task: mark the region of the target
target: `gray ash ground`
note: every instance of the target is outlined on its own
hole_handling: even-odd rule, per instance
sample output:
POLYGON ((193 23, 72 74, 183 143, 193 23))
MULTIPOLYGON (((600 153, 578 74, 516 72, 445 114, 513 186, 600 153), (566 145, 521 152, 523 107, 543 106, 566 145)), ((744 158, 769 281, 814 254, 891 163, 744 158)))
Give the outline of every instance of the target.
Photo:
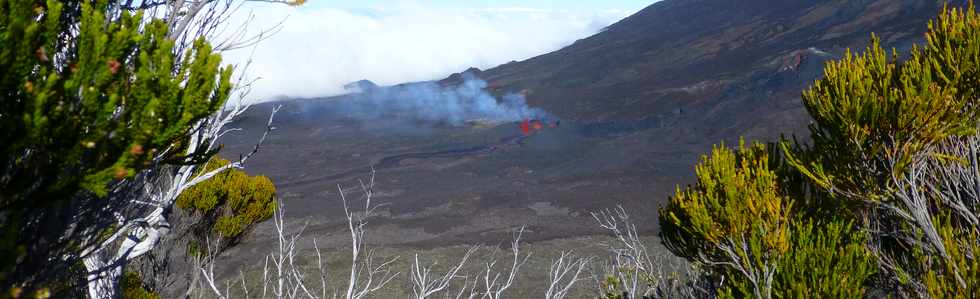
MULTIPOLYGON (((309 232, 316 233, 335 233, 343 221, 337 187, 342 186, 355 194, 359 179, 368 179, 373 169, 376 173, 375 203, 381 204, 381 214, 371 224, 390 236, 377 241, 385 245, 438 246, 465 243, 493 243, 510 237, 510 230, 522 225, 529 226, 528 240, 542 240, 598 233, 589 213, 622 204, 641 217, 647 217, 645 229, 653 231, 656 208, 696 159, 692 154, 658 151, 656 134, 651 134, 660 124, 649 122, 586 124, 563 120, 556 128, 549 125, 529 135, 522 134, 517 122, 473 126, 423 123, 391 117, 374 119, 353 118, 331 108, 339 99, 324 100, 300 100, 285 102, 275 121, 276 130, 247 165, 248 173, 268 176, 276 183, 279 196, 286 202, 289 218, 310 220, 309 232), (665 163, 651 164, 651 155, 674 156, 665 163)), ((225 139, 223 155, 230 158, 247 149, 261 131, 273 103, 256 106, 238 123, 247 133, 225 139)), ((267 225, 263 225, 246 243, 260 244, 271 241, 267 225)))
MULTIPOLYGON (((581 255, 606 256, 601 243, 590 236, 602 233, 589 213, 623 204, 648 236, 656 233, 656 209, 679 182, 685 182, 697 154, 667 150, 673 143, 691 140, 661 133, 669 130, 662 121, 616 122, 585 124, 563 119, 558 127, 548 127, 524 136, 518 122, 492 124, 485 122, 458 126, 410 121, 394 117, 367 120, 352 118, 331 108, 339 98, 319 100, 300 100, 256 105, 235 125, 245 130, 222 141, 226 159, 250 150, 264 126, 273 105, 284 104, 274 123, 276 128, 245 168, 250 174, 268 176, 277 184, 278 194, 286 206, 287 221, 294 228, 306 227, 300 244, 301 256, 314 256, 312 238, 332 256, 332 268, 344 269, 344 258, 338 255, 350 244, 337 185, 357 197, 358 179, 368 179, 372 170, 376 171, 375 204, 379 205, 378 213, 369 223, 366 241, 383 255, 419 253, 434 259, 451 259, 468 244, 506 246, 518 227, 527 225, 524 238, 534 255, 525 275, 546 275, 548 262, 562 250, 573 249, 581 255)), ((277 245, 272 222, 261 223, 249 237, 222 257, 218 271, 224 277, 238 277, 239 270, 258 278, 258 263, 277 245)), ((514 291, 516 297, 537 296, 542 278, 520 282, 514 291)), ((385 296, 404 297, 401 292, 412 287, 397 285, 385 296)), ((649 240, 655 251, 664 253, 656 240, 649 240)), ((592 288, 583 284, 583 293, 592 288)))
MULTIPOLYGON (((377 180, 375 202, 382 205, 367 230, 369 244, 397 252, 424 249, 434 252, 458 244, 506 244, 515 228, 527 224, 525 239, 534 244, 592 244, 592 240, 572 242, 600 232, 588 213, 623 204, 647 236, 656 233, 657 209, 679 185, 690 183, 695 162, 715 144, 738 145, 739 139, 769 141, 794 135, 805 141, 809 119, 798 95, 818 77, 825 62, 851 49, 862 49, 874 31, 886 47, 906 48, 921 41, 926 21, 934 17, 942 3, 960 4, 964 1, 888 0, 850 1, 709 1, 665 0, 556 52, 482 71, 473 69, 438 82, 442 87, 462 84, 468 75, 486 81, 485 90, 496 97, 520 93, 529 106, 540 108, 562 120, 561 125, 523 138, 518 123, 455 125, 415 121, 388 110, 368 118, 343 108, 344 97, 287 101, 275 124, 278 128, 246 166, 249 173, 269 176, 277 185, 279 197, 286 203, 288 220, 297 226, 307 223, 305 235, 319 238, 321 246, 348 246, 338 185, 353 193, 358 179, 368 177, 373 166, 377 180)), ((226 146, 221 154, 229 159, 249 150, 261 133, 273 103, 257 105, 237 124, 246 131, 222 141, 226 146)), ((233 273, 242 265, 254 265, 275 243, 271 223, 264 223, 229 255, 225 267, 233 273)), ((545 264, 533 271, 548 273, 545 264)), ((313 248, 309 237, 301 247, 313 248)), ((529 285, 527 290, 541 290, 540 286, 529 285)))

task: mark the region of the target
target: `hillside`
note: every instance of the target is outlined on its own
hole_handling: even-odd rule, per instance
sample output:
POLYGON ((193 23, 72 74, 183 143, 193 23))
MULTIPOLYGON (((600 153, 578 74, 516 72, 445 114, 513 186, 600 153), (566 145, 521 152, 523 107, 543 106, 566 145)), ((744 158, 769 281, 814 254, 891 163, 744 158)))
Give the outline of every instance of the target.
MULTIPOLYGON (((523 93, 531 107, 540 107, 562 121, 560 127, 521 137, 518 122, 486 126, 421 125, 382 117, 369 120, 351 118, 350 112, 336 108, 351 97, 287 101, 276 122, 278 129, 248 166, 248 172, 271 176, 294 217, 312 220, 308 232, 325 234, 342 229, 336 189, 337 184, 351 185, 375 168, 378 178, 378 200, 386 205, 380 218, 373 222, 374 242, 391 245, 436 246, 466 242, 494 242, 509 238, 511 227, 529 224, 528 240, 555 239, 596 233, 589 212, 623 203, 645 222, 647 231, 655 231, 655 211, 676 185, 688 182, 696 159, 716 142, 736 142, 740 138, 771 140, 783 134, 801 133, 808 121, 798 98, 802 89, 820 76, 824 61, 841 56, 847 48, 863 48, 874 31, 890 47, 907 48, 920 41, 926 22, 937 14, 940 3, 924 0, 804 1, 744 1, 666 0, 652 5, 594 35, 552 53, 482 71, 471 68, 467 73, 484 79, 493 94, 523 93)), ((259 132, 272 104, 256 106, 240 124, 249 132, 259 132)), ((226 154, 246 150, 255 136, 237 136, 227 139, 226 154)), ((259 229, 241 250, 260 247, 272 238, 267 227, 259 229)), ((463 76, 457 73, 440 82, 444 87, 460 83, 463 76)))
POLYGON ((872 32, 879 34, 885 46, 904 48, 921 39, 926 23, 940 9, 936 1, 896 0, 828 1, 703 1, 665 1, 659 2, 609 27, 604 31, 560 50, 524 61, 507 64, 480 73, 495 89, 512 91, 528 89, 529 102, 564 117, 588 122, 644 120, 673 117, 679 109, 682 114, 675 122, 686 130, 696 130, 698 136, 709 142, 745 134, 756 137, 774 137, 769 130, 795 128, 802 124, 798 93, 821 73, 823 60, 841 55, 845 48, 863 48, 872 32))

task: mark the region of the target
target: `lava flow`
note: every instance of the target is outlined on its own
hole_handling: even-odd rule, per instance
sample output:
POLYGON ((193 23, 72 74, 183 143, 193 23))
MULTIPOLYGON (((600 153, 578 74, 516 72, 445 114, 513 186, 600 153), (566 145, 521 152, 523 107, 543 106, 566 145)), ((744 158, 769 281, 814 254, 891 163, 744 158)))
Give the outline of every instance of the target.
MULTIPOLYGON (((542 120, 534 119, 524 119, 520 124, 520 129, 522 133, 526 136, 530 135, 545 128, 545 124, 542 120)), ((549 124, 548 125, 549 128, 557 128, 559 124, 559 121, 556 121, 549 124)))

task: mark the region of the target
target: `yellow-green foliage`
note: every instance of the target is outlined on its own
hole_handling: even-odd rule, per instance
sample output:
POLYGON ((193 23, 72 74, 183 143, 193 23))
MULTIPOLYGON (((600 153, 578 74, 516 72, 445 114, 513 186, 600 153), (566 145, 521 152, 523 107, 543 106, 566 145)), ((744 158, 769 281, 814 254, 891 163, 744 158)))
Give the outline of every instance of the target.
MULTIPOLYGON (((214 216, 213 230, 226 238, 236 238, 253 225, 272 216, 276 208, 275 195, 276 190, 273 184, 267 177, 261 176, 250 177, 242 171, 235 169, 230 169, 220 173, 212 178, 188 189, 178 197, 176 204, 179 208, 192 210, 205 215, 214 216)), ((228 160, 214 158, 198 172, 208 172, 229 164, 228 160)))
MULTIPOLYGON (((857 216, 878 217, 871 221, 893 233, 881 236, 881 250, 892 265, 886 274, 912 292, 924 291, 934 297, 974 298, 978 296, 976 286, 980 285, 977 249, 980 245, 975 227, 956 217, 947 203, 936 193, 943 188, 972 188, 943 182, 942 178, 928 177, 917 186, 929 200, 928 207, 905 207, 894 194, 899 191, 893 180, 907 177, 914 158, 922 160, 925 150, 944 145, 945 140, 976 136, 980 103, 977 98, 980 85, 980 18, 971 2, 968 8, 946 8, 935 21, 930 22, 925 46, 913 48, 905 60, 900 61, 897 54, 887 55, 874 37, 870 46, 863 55, 846 55, 842 60, 827 64, 826 76, 803 94, 803 102, 814 121, 810 131, 814 139, 812 148, 784 149, 795 157, 791 162, 815 183, 839 198, 853 199, 835 204, 851 206, 857 216), (883 203, 911 213, 924 213, 938 232, 948 257, 944 257, 924 239, 921 225, 891 213, 871 213, 874 205, 854 204, 869 201, 883 203)), ((976 157, 948 156, 949 163, 968 161, 976 157)))
POLYGON ((770 169, 768 152, 764 144, 746 146, 742 143, 736 152, 724 146, 715 146, 710 156, 704 156, 696 167, 697 184, 683 190, 679 189, 666 207, 660 210, 660 220, 665 242, 674 252, 687 258, 695 258, 702 253, 711 258, 721 258, 716 249, 718 245, 726 245, 734 240, 746 240, 752 248, 739 248, 739 254, 748 262, 785 252, 789 247, 789 217, 792 201, 780 193, 776 171, 770 169))
POLYGON ((940 236, 950 258, 950 262, 945 262, 934 256, 926 256, 920 251, 913 253, 916 260, 929 270, 923 275, 922 281, 926 288, 929 295, 933 298, 977 298, 980 294, 980 260, 977 256, 980 252, 980 238, 977 231, 965 231, 955 228, 951 222, 949 215, 940 215, 935 221, 940 236), (966 288, 960 285, 954 273, 959 273, 960 278, 965 282, 966 288))
POLYGON ((866 292, 865 285, 868 278, 876 272, 874 257, 864 248, 865 240, 864 234, 858 231, 849 223, 833 219, 827 223, 821 220, 801 220, 793 224, 791 247, 779 262, 774 284, 773 295, 777 298, 862 298, 866 292))
POLYGON ((787 186, 801 182, 785 178, 790 175, 772 147, 757 143, 747 147, 743 142, 736 151, 719 145, 696 166, 697 183, 683 190, 678 189, 676 194, 660 212, 661 239, 673 253, 697 263, 703 263, 716 274, 712 278, 725 277, 725 286, 719 290, 719 297, 754 297, 797 298, 811 296, 830 298, 858 298, 865 292, 864 283, 874 272, 873 260, 863 246, 865 238, 845 222, 832 219, 809 220, 804 218, 813 214, 796 212, 794 204, 793 194, 786 190, 804 190, 799 186, 787 186))
POLYGON ((14 161, 13 157, 28 156, 5 168, 23 172, 4 185, 3 203, 49 196, 69 197, 80 187, 101 196, 106 195, 106 184, 113 180, 131 176, 156 154, 173 145, 171 157, 180 152, 180 142, 195 122, 209 115, 223 105, 231 89, 231 67, 221 67, 221 59, 203 39, 198 40, 185 53, 183 63, 176 64, 173 41, 166 38, 169 29, 162 19, 140 25, 143 15, 123 11, 116 20, 107 21, 105 1, 82 2, 78 29, 70 29, 60 21, 62 5, 59 1, 1 1, 0 8, 0 41, 4 46, 0 58, 0 87, 5 97, 0 110, 0 126, 6 131, 1 137, 3 161, 14 161), (57 38, 66 30, 78 30, 74 53, 64 61, 54 55, 64 47, 57 38), (41 186, 22 185, 21 179, 41 186))
POLYGON ((811 127, 812 145, 781 143, 782 157, 758 144, 733 150, 718 146, 696 166, 697 183, 677 193, 660 212, 661 236, 669 250, 692 261, 705 263, 715 274, 707 279, 725 278, 724 285, 718 292, 720 297, 855 298, 866 296, 869 288, 901 297, 970 298, 980 297, 980 230, 976 223, 977 208, 970 199, 959 199, 976 197, 977 158, 976 144, 970 150, 950 151, 943 149, 976 135, 980 113, 980 18, 971 2, 969 8, 944 9, 937 20, 929 24, 925 46, 913 48, 904 59, 881 48, 876 36, 863 54, 848 53, 840 60, 826 64, 825 76, 802 94, 803 102, 813 121, 811 127), (766 288, 764 270, 775 267, 771 290, 766 288), (918 203, 906 203, 898 195, 914 192, 918 203), (956 171, 960 177, 949 176, 955 163, 973 163, 956 171), (938 237, 924 237, 934 226, 938 237), (907 180, 915 169, 917 179, 907 180))
POLYGON ((621 290, 621 284, 622 284, 618 278, 614 276, 607 276, 606 279, 601 282, 600 285, 601 294, 599 296, 600 299, 624 299, 628 298, 630 294, 626 293, 621 290))
POLYGON ((132 272, 125 272, 120 283, 121 293, 121 299, 160 299, 160 296, 146 288, 143 283, 139 274, 132 272))
POLYGON ((672 252, 695 262, 705 263, 718 273, 730 277, 727 285, 745 296, 753 294, 768 297, 768 291, 764 286, 764 273, 775 271, 776 262, 790 247, 790 227, 792 200, 781 193, 777 172, 770 168, 769 150, 762 144, 747 146, 742 142, 736 151, 723 146, 715 146, 710 156, 704 156, 696 167, 697 184, 683 190, 679 189, 666 207, 660 209, 661 238, 672 252), (757 283, 753 285, 741 270, 752 272, 757 283))
MULTIPOLYGON (((30 292, 33 284, 43 284, 70 274, 51 267, 54 263, 72 264, 63 259, 66 240, 62 240, 71 223, 97 222, 83 217, 105 217, 97 213, 57 214, 71 208, 68 201, 107 196, 110 182, 128 178, 149 167, 153 158, 158 156, 165 163, 202 163, 214 153, 202 151, 192 157, 184 157, 187 134, 197 122, 222 107, 230 94, 232 66, 221 66, 221 58, 203 38, 192 42, 183 53, 178 53, 174 41, 168 38, 168 26, 164 20, 151 20, 145 14, 110 8, 110 1, 0 0, 0 130, 0 215, 0 285, 23 285, 30 292), (64 274, 36 276, 45 271, 64 274)), ((70 229, 75 233, 88 227, 70 229)), ((107 206, 119 203, 103 202, 107 206)))
POLYGON ((977 89, 980 85, 980 23, 972 6, 965 12, 961 9, 952 9, 940 15, 938 20, 930 23, 924 48, 913 48, 907 60, 900 61, 897 53, 888 55, 875 36, 863 54, 855 55, 848 52, 842 60, 827 63, 824 77, 803 93, 803 102, 814 122, 810 127, 815 157, 809 161, 793 160, 802 171, 823 187, 851 197, 879 200, 887 191, 892 172, 902 172, 913 154, 950 136, 974 135, 978 113, 977 89), (889 162, 894 161, 894 168, 889 162))

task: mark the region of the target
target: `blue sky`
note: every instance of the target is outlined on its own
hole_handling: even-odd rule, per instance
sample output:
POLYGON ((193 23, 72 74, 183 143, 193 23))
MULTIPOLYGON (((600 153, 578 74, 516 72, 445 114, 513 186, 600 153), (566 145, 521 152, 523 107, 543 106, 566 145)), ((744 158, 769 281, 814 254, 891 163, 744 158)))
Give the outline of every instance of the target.
POLYGON ((645 7, 655 1, 621 0, 600 0, 572 1, 544 0, 525 1, 505 0, 386 0, 308 0, 305 5, 295 7, 278 4, 254 3, 238 14, 243 20, 251 11, 255 18, 250 24, 251 29, 268 28, 279 22, 284 22, 280 31, 253 49, 235 50, 224 55, 230 62, 242 64, 250 58, 252 62, 246 73, 260 80, 253 85, 252 100, 266 100, 280 96, 313 97, 343 93, 343 84, 363 79, 371 80, 381 85, 437 79, 473 66, 484 69, 515 60, 522 60, 553 51, 598 32, 603 28, 645 7))

